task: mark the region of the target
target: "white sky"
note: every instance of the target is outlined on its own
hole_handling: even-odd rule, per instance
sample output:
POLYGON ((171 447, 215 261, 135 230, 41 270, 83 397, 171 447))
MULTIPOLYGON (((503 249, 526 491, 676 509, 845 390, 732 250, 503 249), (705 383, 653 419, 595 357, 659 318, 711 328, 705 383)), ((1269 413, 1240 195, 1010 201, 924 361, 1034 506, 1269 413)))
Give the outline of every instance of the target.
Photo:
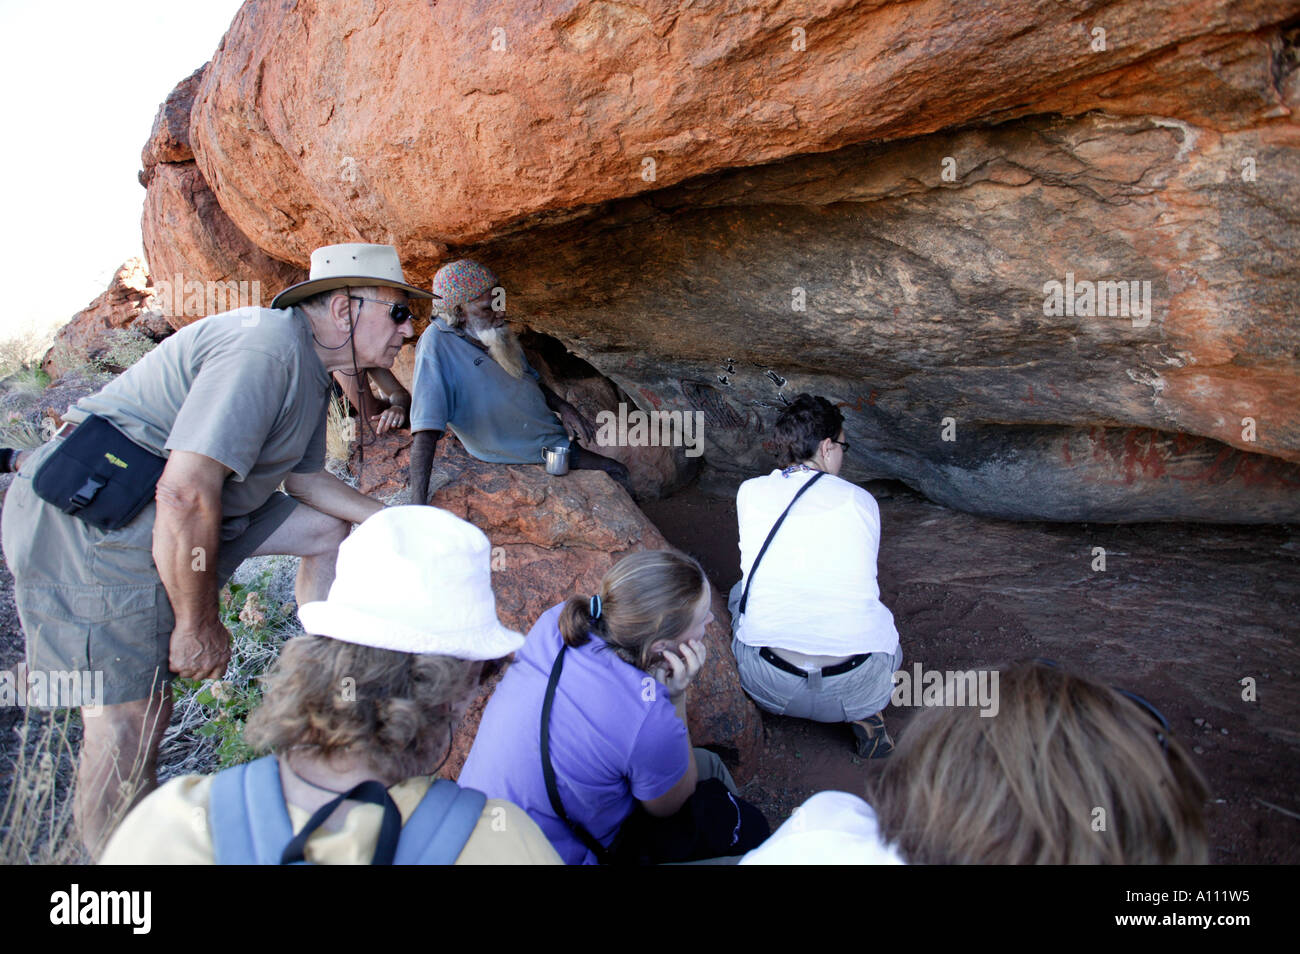
POLYGON ((0 257, 9 270, 11 294, 0 314, 0 341, 30 326, 66 320, 104 290, 119 265, 130 256, 142 254, 140 223, 144 192, 137 179, 141 154, 158 107, 178 81, 209 60, 243 0, 0 0, 0 186, 0 257))

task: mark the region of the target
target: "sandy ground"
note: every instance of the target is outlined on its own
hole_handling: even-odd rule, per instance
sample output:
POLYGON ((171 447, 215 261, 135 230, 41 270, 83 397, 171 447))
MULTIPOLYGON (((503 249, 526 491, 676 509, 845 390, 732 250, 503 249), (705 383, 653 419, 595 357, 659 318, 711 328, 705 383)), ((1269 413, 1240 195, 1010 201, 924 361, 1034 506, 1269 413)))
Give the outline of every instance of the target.
MULTIPOLYGON (((1139 693, 1158 707, 1197 760, 1212 789, 1209 817, 1212 860, 1217 863, 1295 863, 1300 861, 1300 821, 1262 803, 1300 814, 1300 645, 1300 528, 1013 523, 968 516, 934 504, 898 484, 870 484, 881 506, 883 535, 879 566, 882 599, 895 615, 905 654, 904 669, 974 670, 1041 655, 1095 679, 1139 693), (1257 702, 1243 702, 1240 679, 1256 680, 1257 702), (1094 546, 1106 549, 1106 570, 1092 571, 1094 546)), ((764 714, 766 745, 762 765, 743 791, 776 823, 813 792, 830 788, 859 793, 880 764, 856 759, 847 729, 764 714)), ((734 498, 707 496, 694 487, 670 499, 642 505, 671 543, 695 555, 724 593, 740 577, 734 498)), ((886 714, 891 733, 901 737, 914 710, 893 708, 886 714)))

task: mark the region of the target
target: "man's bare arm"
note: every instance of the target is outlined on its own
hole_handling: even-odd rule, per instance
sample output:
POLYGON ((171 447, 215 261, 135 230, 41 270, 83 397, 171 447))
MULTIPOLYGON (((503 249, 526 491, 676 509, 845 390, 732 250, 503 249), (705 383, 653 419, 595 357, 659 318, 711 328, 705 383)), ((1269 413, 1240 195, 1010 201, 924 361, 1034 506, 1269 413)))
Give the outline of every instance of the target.
POLYGON ((594 425, 573 405, 557 394, 545 384, 538 383, 549 409, 557 414, 571 438, 582 439, 589 445, 595 443, 596 433, 594 425))
POLYGON ((371 368, 369 372, 370 378, 382 393, 391 406, 401 408, 408 416, 411 404, 411 395, 401 384, 391 371, 383 368, 371 368))
POLYGON ((429 481, 437 444, 443 434, 442 430, 423 430, 415 432, 410 461, 410 471, 409 478, 410 494, 409 503, 419 505, 427 504, 429 481))
POLYGON ((385 508, 381 502, 359 492, 324 470, 312 473, 296 473, 288 475, 284 482, 285 491, 294 498, 318 511, 350 523, 360 523, 373 514, 385 508))
POLYGON ((220 541, 222 487, 229 470, 219 462, 194 452, 172 451, 156 489, 156 512, 152 548, 153 558, 176 617, 169 650, 171 669, 184 678, 219 678, 224 673, 230 657, 230 636, 219 618, 217 575, 217 560, 220 541))

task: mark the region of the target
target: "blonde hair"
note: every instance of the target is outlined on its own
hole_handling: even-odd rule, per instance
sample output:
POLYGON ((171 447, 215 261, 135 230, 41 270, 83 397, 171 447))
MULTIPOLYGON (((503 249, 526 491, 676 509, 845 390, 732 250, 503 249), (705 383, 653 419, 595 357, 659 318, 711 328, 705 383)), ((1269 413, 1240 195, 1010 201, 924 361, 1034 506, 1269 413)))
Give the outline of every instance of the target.
POLYGON ((882 835, 912 863, 1067 864, 1203 864, 1209 859, 1203 806, 1209 791, 1183 748, 1140 705, 1114 690, 1041 663, 1021 664, 1000 673, 998 714, 984 718, 975 707, 938 707, 921 712, 905 730, 898 747, 869 798, 878 814, 882 835))
POLYGON ((592 619, 589 595, 570 597, 560 615, 559 628, 566 644, 574 648, 585 644, 593 632, 629 664, 647 671, 653 661, 652 645, 659 640, 674 640, 687 630, 709 585, 702 568, 693 558, 672 550, 648 550, 629 554, 616 563, 604 576, 597 593, 602 604, 599 619, 592 619))
POLYGON ((473 662, 440 655, 412 654, 357 645, 330 638, 302 634, 287 641, 271 670, 262 679, 263 701, 248 717, 243 738, 257 751, 283 753, 293 749, 305 749, 326 758, 346 753, 363 755, 378 773, 398 778, 429 773, 452 733, 453 706, 472 691, 473 662))

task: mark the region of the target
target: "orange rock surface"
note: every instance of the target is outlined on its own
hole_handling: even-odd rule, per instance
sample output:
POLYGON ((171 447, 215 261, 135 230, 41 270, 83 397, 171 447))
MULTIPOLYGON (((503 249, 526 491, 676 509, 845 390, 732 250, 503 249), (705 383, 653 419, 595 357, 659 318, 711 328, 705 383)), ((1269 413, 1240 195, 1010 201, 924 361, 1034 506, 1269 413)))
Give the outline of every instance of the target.
MULTIPOLYGON (((542 467, 488 464, 470 458, 452 436, 440 441, 431 480, 432 502, 483 529, 493 547, 493 584, 502 623, 525 634, 545 610, 573 595, 594 593, 604 573, 624 555, 638 550, 667 548, 667 542, 621 488, 602 472, 574 471, 559 477, 547 475, 542 467)), ((725 596, 713 590, 714 621, 705 632, 709 661, 693 685, 687 704, 693 744, 711 747, 727 757, 741 780, 751 773, 763 737, 758 711, 742 691, 730 645, 730 622, 725 596)), ((366 447, 360 483, 363 491, 387 497, 405 491, 410 436, 390 433, 366 447)), ((458 733, 447 770, 458 773, 471 744, 493 682, 480 691, 458 733)))

